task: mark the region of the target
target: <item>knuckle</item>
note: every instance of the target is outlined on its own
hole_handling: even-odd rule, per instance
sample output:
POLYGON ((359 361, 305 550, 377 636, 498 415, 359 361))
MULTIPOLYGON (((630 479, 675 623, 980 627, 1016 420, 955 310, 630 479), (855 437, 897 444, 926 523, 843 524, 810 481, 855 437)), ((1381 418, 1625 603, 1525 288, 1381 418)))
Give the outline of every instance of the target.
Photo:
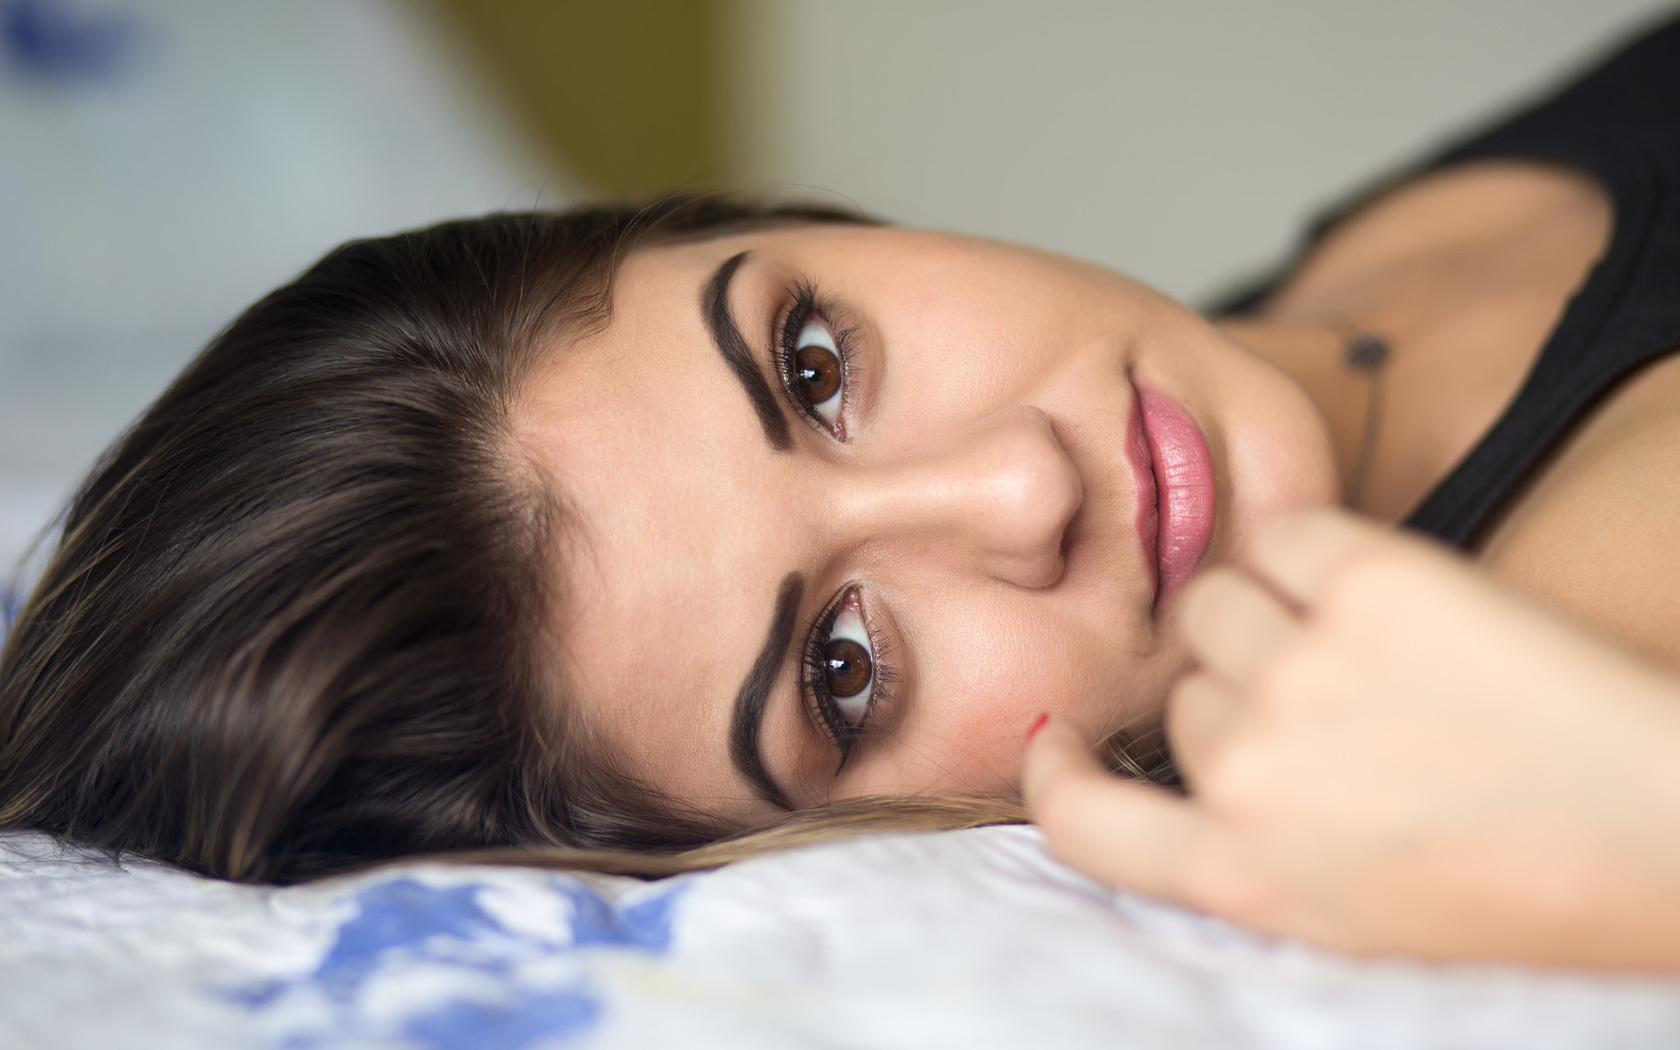
POLYGON ((1269 734, 1262 731, 1245 740, 1232 743, 1207 756, 1199 769, 1194 787, 1208 805, 1229 817, 1246 819, 1254 814, 1276 808, 1277 800, 1288 793, 1279 783, 1279 778, 1288 776, 1287 766, 1281 762, 1269 734))
POLYGON ((1417 573, 1417 564, 1403 552, 1382 548, 1367 548, 1349 556, 1331 571, 1326 581, 1319 606, 1321 613, 1335 619, 1363 618, 1381 610, 1400 589, 1406 588, 1417 573))
POLYGON ((1319 693, 1325 678, 1325 662, 1319 645, 1310 633, 1304 633, 1286 643, 1256 668, 1251 686, 1255 701, 1263 712, 1280 708, 1289 709, 1299 706, 1319 693))
POLYGON ((1186 674, 1173 685, 1165 711, 1165 716, 1171 732, 1197 725, 1210 711, 1223 703, 1224 691, 1208 671, 1197 669, 1186 674))
POLYGON ((1193 638, 1204 638, 1217 624, 1222 616, 1227 596, 1238 580, 1237 572, 1227 567, 1215 567, 1199 574, 1190 581, 1173 606, 1171 614, 1178 628, 1193 638))

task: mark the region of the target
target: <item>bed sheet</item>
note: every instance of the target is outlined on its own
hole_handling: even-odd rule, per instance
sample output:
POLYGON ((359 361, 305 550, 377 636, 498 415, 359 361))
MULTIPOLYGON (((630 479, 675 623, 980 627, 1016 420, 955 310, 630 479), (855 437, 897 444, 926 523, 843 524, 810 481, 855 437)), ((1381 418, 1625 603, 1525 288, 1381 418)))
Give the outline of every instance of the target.
POLYGON ((1427 1048, 1680 1047, 1680 984, 1475 967, 1436 967, 1345 959, 1096 886, 1048 858, 1036 828, 1000 827, 961 832, 874 836, 770 855, 714 871, 651 882, 508 867, 410 864, 294 888, 251 887, 204 879, 139 859, 115 862, 27 834, 0 835, 0 1045, 7 1047, 323 1048, 406 1045, 421 1050, 523 1050, 541 1047, 834 1047, 1427 1048))

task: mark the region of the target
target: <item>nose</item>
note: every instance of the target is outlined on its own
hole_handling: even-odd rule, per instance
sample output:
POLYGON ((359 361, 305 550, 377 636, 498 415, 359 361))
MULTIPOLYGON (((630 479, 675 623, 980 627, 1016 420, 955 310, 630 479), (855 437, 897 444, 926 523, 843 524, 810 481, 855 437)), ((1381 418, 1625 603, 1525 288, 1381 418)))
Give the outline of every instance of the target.
POLYGON ((1032 406, 1013 406, 982 418, 970 426, 863 472, 844 488, 848 504, 841 514, 859 530, 862 542, 906 543, 973 566, 992 577, 1024 587, 1041 588, 1054 584, 1063 575, 1063 536, 1085 497, 1080 475, 1055 434, 1049 417, 1032 406))

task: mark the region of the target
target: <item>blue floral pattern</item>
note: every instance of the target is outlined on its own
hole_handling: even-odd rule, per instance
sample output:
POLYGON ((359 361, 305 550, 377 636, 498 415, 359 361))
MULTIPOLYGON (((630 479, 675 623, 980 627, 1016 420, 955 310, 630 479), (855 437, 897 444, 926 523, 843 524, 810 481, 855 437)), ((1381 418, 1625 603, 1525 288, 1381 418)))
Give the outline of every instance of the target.
POLYGON ((274 1013, 283 1050, 315 1050, 350 1040, 397 1040, 427 1050, 511 1050, 578 1037, 596 1027, 608 1010, 580 967, 555 966, 585 951, 617 951, 657 957, 671 948, 673 912, 684 885, 666 885, 622 904, 606 898, 579 879, 554 877, 545 886, 567 910, 568 937, 507 922, 484 904, 483 896, 494 887, 480 881, 438 886, 408 874, 356 888, 353 914, 338 925, 331 944, 312 971, 299 977, 217 990, 219 994, 255 1014, 274 1013), (413 984, 418 976, 426 987, 450 989, 421 1003, 382 1004, 376 988, 385 977, 395 984, 413 984))

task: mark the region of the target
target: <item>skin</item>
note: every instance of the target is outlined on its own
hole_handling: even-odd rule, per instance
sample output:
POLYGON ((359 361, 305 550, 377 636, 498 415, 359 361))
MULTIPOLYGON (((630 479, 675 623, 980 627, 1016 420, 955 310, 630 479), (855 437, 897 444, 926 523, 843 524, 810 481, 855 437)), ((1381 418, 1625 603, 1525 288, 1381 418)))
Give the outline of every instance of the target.
MULTIPOLYGON (((1185 903, 1261 929, 1351 952, 1633 970, 1680 970, 1680 853, 1670 832, 1680 818, 1680 605, 1680 562, 1673 524, 1680 516, 1680 364, 1669 354, 1628 377, 1571 429, 1477 539, 1470 561, 1323 509, 1269 521, 1233 567, 1211 570, 1190 585, 1178 610, 1179 629, 1198 666, 1172 693, 1166 727, 1190 790, 1183 798, 1109 777, 1092 760, 1076 727, 1054 717, 1030 744, 1024 791, 1055 852, 1097 879, 1185 903)), ((1608 234, 1608 205, 1584 179, 1554 170, 1503 164, 1411 186, 1345 225, 1245 333, 1308 371, 1314 363, 1285 337, 1321 310, 1412 319, 1423 349, 1396 361, 1394 426, 1408 439, 1379 462, 1373 508, 1384 518, 1414 499, 1497 411, 1608 234), (1485 356, 1442 371, 1461 335, 1475 334, 1485 356)))
POLYGON ((1189 797, 1107 776, 1072 726, 1054 718, 1030 743, 1025 782, 1027 799, 1055 854, 1099 879, 1202 909, 1244 924, 1350 952, 1649 970, 1680 969, 1680 848, 1671 832, 1680 816, 1680 683, 1669 670, 1490 580, 1463 560, 1330 510, 1289 514, 1265 526, 1240 567, 1211 570, 1189 586, 1180 609, 1181 629, 1200 665, 1174 689, 1168 724, 1189 797))
POLYGON ((1215 465, 1219 514, 1208 561, 1227 560, 1255 523, 1277 509, 1333 499, 1335 467, 1322 420, 1296 383, 1183 307, 1113 272, 1028 249, 921 231, 813 224, 636 251, 617 275, 610 324, 554 350, 515 410, 515 446, 557 493, 571 525, 554 557, 563 596, 553 616, 555 690, 625 772, 721 821, 747 826, 778 811, 730 762, 729 729, 736 696, 759 655, 785 578, 804 577, 791 653, 777 660, 757 753, 792 807, 878 793, 1013 794, 1019 787, 1022 731, 1044 709, 1095 737, 1154 720, 1187 655, 1155 615, 1153 582, 1137 531, 1133 472, 1123 453, 1133 378, 1180 403, 1206 435, 1215 465), (854 329, 855 355, 843 442, 789 412, 789 448, 776 449, 707 331, 701 294, 722 263, 745 251, 727 300, 759 370, 774 389, 769 330, 802 277, 836 304, 830 326, 854 329), (802 697, 798 681, 806 625, 850 586, 856 588, 892 689, 846 764, 802 697))

